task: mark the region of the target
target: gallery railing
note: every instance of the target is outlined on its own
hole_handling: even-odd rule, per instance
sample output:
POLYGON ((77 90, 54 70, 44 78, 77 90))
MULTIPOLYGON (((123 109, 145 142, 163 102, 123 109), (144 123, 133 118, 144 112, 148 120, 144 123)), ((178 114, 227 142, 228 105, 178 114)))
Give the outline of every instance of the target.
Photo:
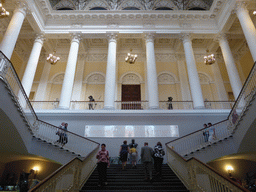
POLYGON ((104 101, 71 101, 70 104, 70 109, 73 110, 99 110, 104 108, 104 101))
POLYGON ((120 110, 143 110, 148 109, 148 101, 115 101, 115 109, 120 110))
POLYGON ((207 165, 195 158, 192 158, 188 160, 185 159, 171 148, 171 147, 167 145, 167 162, 172 169, 187 188, 190 192, 202 192, 206 191, 219 192, 219 191, 224 192, 243 192, 241 191, 249 192, 249 191, 233 181, 217 172, 213 169, 207 165))

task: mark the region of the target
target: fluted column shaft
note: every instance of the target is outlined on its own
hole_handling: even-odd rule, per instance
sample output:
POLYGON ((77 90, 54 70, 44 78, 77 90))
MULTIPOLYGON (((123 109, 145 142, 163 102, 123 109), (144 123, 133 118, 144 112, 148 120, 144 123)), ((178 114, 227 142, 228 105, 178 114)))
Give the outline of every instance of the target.
POLYGON ((240 79, 239 74, 236 67, 232 53, 225 35, 222 35, 218 37, 219 42, 222 52, 225 63, 229 78, 232 89, 235 99, 238 97, 242 87, 242 84, 240 79))
POLYGON ((8 26, 4 36, 0 45, 0 49, 6 56, 9 60, 11 57, 20 32, 24 19, 26 16, 26 9, 28 9, 22 4, 18 4, 18 6, 15 10, 11 20, 8 26))
POLYGON ((155 56, 154 45, 154 38, 152 34, 147 34, 145 37, 146 44, 146 48, 147 70, 147 77, 148 95, 149 105, 149 109, 158 109, 159 107, 159 101, 158 84, 156 66, 155 56))
POLYGON ((44 40, 44 36, 42 35, 38 35, 35 40, 30 56, 22 79, 22 84, 27 95, 28 96, 29 96, 32 86, 38 63, 40 55, 44 40))
POLYGON ((236 13, 239 20, 244 34, 249 48, 252 55, 254 61, 256 61, 256 29, 252 20, 250 16, 248 11, 245 6, 242 2, 240 2, 237 4, 236 13))
POLYGON ((194 108, 204 108, 204 102, 201 87, 199 78, 196 66, 196 63, 193 51, 191 38, 189 34, 185 34, 184 36, 183 34, 183 43, 185 54, 187 66, 188 75, 189 79, 191 93, 193 101, 194 108))
POLYGON ((115 99, 116 75, 116 56, 117 40, 117 36, 116 34, 112 34, 108 36, 108 53, 107 62, 106 75, 105 86, 104 105, 104 109, 115 109, 114 103, 115 99))
POLYGON ((61 94, 60 99, 59 108, 62 109, 69 109, 70 102, 72 94, 72 92, 74 81, 76 66, 79 48, 80 38, 80 36, 76 34, 72 36, 71 45, 68 58, 65 74, 63 82, 61 94))

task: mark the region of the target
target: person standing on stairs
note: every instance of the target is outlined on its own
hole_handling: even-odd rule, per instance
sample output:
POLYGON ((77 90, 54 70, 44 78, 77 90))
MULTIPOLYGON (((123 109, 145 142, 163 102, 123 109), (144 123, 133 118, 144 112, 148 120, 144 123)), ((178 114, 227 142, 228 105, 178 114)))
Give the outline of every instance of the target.
POLYGON ((126 169, 127 159, 129 151, 129 146, 127 145, 127 141, 125 141, 127 140, 123 141, 123 145, 121 145, 119 152, 121 163, 122 161, 122 170, 125 170, 126 169))
POLYGON ((97 160, 98 158, 97 167, 99 177, 99 181, 98 186, 100 187, 108 184, 107 181, 107 167, 109 167, 109 152, 110 151, 106 150, 106 146, 103 142, 103 144, 101 144, 101 150, 97 153, 96 158, 97 160))
POLYGON ((155 174, 156 179, 157 179, 161 180, 162 178, 162 169, 163 157, 165 154, 165 152, 163 148, 162 149, 162 145, 161 142, 157 142, 157 144, 154 148, 154 168, 156 172, 156 176, 155 174))
POLYGON ((145 146, 141 148, 141 160, 144 166, 145 181, 148 181, 153 182, 152 173, 153 157, 153 150, 152 148, 148 146, 148 142, 145 142, 144 145, 145 146))

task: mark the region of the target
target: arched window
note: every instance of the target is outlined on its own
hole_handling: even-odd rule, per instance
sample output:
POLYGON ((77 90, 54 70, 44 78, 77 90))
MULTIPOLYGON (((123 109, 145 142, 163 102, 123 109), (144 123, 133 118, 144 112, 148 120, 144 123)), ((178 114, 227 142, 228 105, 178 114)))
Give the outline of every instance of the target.
POLYGON ((122 10, 141 10, 139 8, 135 7, 127 7, 122 10))
POLYGON ((196 11, 201 10, 199 11, 203 10, 204 11, 206 9, 199 7, 192 7, 194 8, 190 8, 189 10, 194 10, 196 11))
POLYGON ((174 10, 168 7, 159 7, 154 10, 174 10))
POLYGON ((108 10, 106 8, 102 7, 94 7, 89 10, 108 10))
POLYGON ((72 8, 64 7, 62 8, 56 9, 59 10, 74 10, 72 8))

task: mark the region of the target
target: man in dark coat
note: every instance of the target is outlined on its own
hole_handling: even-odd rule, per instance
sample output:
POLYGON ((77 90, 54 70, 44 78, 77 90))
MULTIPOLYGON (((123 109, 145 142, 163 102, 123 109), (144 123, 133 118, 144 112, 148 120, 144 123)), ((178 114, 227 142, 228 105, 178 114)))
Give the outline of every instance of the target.
POLYGON ((152 178, 152 173, 153 157, 153 149, 150 147, 149 147, 147 142, 145 142, 144 145, 145 146, 141 148, 141 160, 144 166, 144 168, 145 180, 148 181, 152 182, 153 181, 152 178))

